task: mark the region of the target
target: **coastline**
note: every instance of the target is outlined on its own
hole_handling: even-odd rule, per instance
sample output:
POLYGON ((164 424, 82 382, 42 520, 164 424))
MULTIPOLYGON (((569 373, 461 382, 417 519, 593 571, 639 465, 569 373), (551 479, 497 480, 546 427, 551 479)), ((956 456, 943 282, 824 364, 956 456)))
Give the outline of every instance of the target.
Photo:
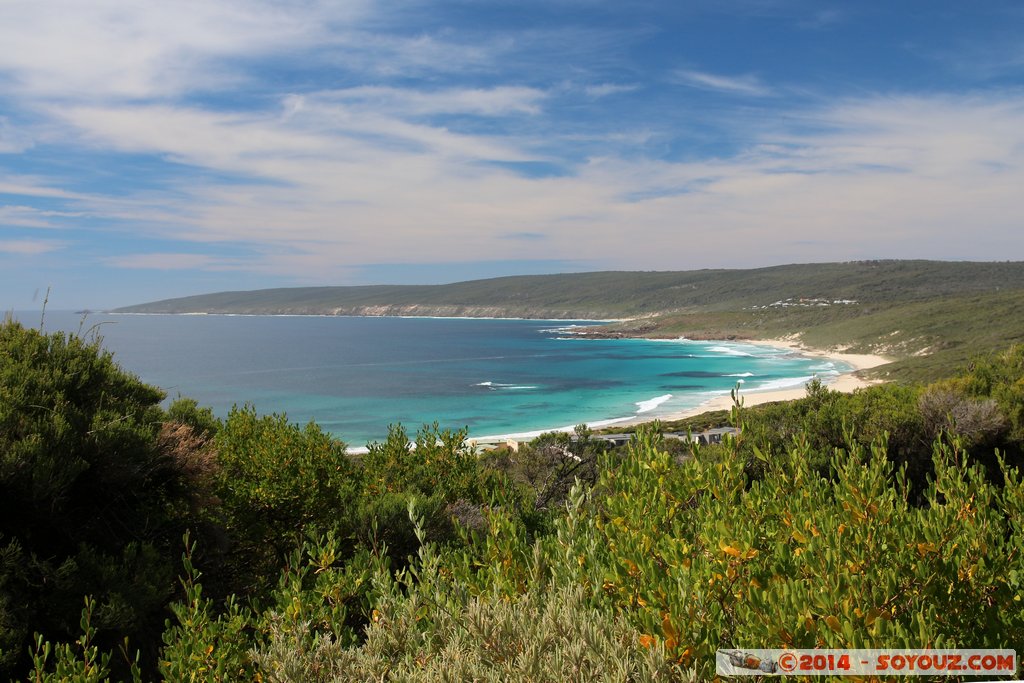
POLYGON ((277 317, 281 318, 298 317, 323 318, 358 318, 375 319, 380 318, 409 319, 455 320, 530 321, 560 323, 610 323, 629 322, 631 318, 564 318, 485 316, 469 316, 417 315, 411 314, 391 315, 335 313, 237 313, 215 312, 142 312, 122 311, 116 310, 92 311, 89 315, 158 316, 260 317, 277 317))
MULTIPOLYGON (((879 380, 868 380, 856 375, 860 371, 870 369, 893 361, 893 359, 874 354, 854 354, 805 346, 793 336, 784 338, 731 340, 731 342, 785 349, 801 355, 842 362, 853 367, 851 371, 842 374, 826 384, 829 389, 846 393, 881 383, 879 380)), ((649 418, 641 417, 618 423, 624 426, 634 426, 655 421, 675 421, 718 410, 729 410, 733 404, 730 394, 710 399, 693 408, 649 418)), ((753 406, 772 402, 796 400, 806 395, 805 385, 782 389, 759 391, 755 390, 741 391, 740 396, 744 406, 753 406)))
MULTIPOLYGON (((701 340, 729 344, 744 344, 782 349, 808 357, 831 361, 838 361, 850 366, 852 370, 841 374, 825 384, 829 389, 846 393, 881 383, 879 380, 868 380, 858 376, 858 372, 893 362, 892 358, 870 354, 852 354, 837 350, 821 349, 802 345, 795 335, 790 337, 767 339, 701 340)), ((669 413, 646 415, 638 415, 600 420, 588 423, 589 428, 602 430, 613 426, 632 427, 657 421, 668 422, 690 418, 706 412, 731 409, 733 402, 730 394, 725 394, 708 399, 694 407, 669 413)), ((740 397, 745 407, 767 403, 800 399, 806 395, 805 384, 781 389, 740 391, 740 397)), ((516 433, 473 437, 468 440, 475 445, 494 444, 509 441, 528 441, 544 433, 555 432, 573 432, 575 425, 516 433)))
MULTIPOLYGON (((797 334, 784 337, 757 339, 699 339, 700 342, 768 347, 794 353, 804 357, 839 362, 849 369, 841 374, 828 373, 823 379, 830 390, 849 392, 878 383, 858 377, 857 372, 889 363, 892 359, 877 355, 844 353, 841 349, 825 349, 810 347, 799 342, 797 334)), ((693 397, 698 403, 659 407, 660 399, 669 399, 670 395, 656 397, 637 404, 641 409, 629 414, 600 418, 586 422, 591 429, 607 431, 660 421, 669 422, 685 419, 707 412, 728 410, 733 406, 729 390, 716 395, 708 393, 693 397)), ((482 318, 474 316, 399 315, 395 316, 294 313, 160 313, 112 312, 108 315, 123 316, 296 317, 309 318, 396 318, 458 320, 477 320, 482 318)), ((745 407, 774 402, 795 400, 806 396, 805 384, 801 384, 772 388, 758 389, 748 384, 740 387, 741 398, 745 407)), ((481 444, 491 444, 509 441, 529 441, 546 432, 573 432, 575 424, 542 424, 543 428, 476 436, 470 435, 469 442, 481 444)), ((613 321, 596 319, 548 319, 487 317, 488 320, 501 320, 542 322, 567 331, 569 338, 587 339, 589 335, 566 329, 577 326, 599 330, 601 324, 613 321)), ((659 339, 634 334, 621 338, 653 341, 659 339)), ((364 447, 349 447, 353 454, 366 451, 364 447)), ((662 338, 664 342, 683 338, 662 338)))

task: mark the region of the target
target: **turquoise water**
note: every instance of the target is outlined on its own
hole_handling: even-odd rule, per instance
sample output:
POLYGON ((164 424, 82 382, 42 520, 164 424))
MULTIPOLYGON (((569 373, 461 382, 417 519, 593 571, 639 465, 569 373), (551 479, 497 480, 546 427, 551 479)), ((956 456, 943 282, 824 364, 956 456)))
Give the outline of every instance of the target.
MULTIPOLYGON (((573 337, 567 321, 287 316, 233 316, 93 315, 86 320, 84 328, 99 324, 106 346, 122 366, 174 396, 190 396, 223 417, 234 404, 252 403, 260 413, 286 413, 291 420, 304 423, 311 419, 355 447, 386 436, 388 424, 401 423, 413 431, 424 423, 439 422, 442 427, 469 428, 472 437, 531 432, 586 423, 596 426, 618 418, 653 417, 689 408, 728 392, 740 381, 746 391, 799 386, 816 374, 826 380, 849 368, 782 350, 743 344, 675 341, 581 339, 573 337)), ((78 330, 82 315, 48 312, 46 329, 78 330)), ((38 325, 38 313, 21 316, 27 324, 38 325)))

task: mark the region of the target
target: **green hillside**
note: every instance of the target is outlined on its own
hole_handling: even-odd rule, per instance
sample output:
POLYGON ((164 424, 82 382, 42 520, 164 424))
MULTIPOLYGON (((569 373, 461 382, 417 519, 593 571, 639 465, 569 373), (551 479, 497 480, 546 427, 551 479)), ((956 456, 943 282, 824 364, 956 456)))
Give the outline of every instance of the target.
POLYGON ((813 348, 841 348, 847 352, 880 354, 897 360, 868 372, 871 376, 900 381, 936 379, 963 365, 976 355, 1001 349, 1010 344, 1024 343, 1024 289, 988 293, 947 296, 915 301, 849 305, 774 307, 754 310, 716 311, 670 314, 624 322, 601 329, 601 334, 621 334, 626 336, 674 337, 683 336, 693 339, 743 339, 774 338, 796 335, 802 343, 813 348))
POLYGON ((118 312, 157 313, 314 314, 366 315, 450 315, 552 318, 619 318, 671 312, 732 311, 792 299, 855 300, 864 304, 921 301, 971 293, 987 293, 1010 289, 1024 291, 1024 262, 989 263, 913 261, 864 261, 843 263, 789 265, 747 270, 706 270, 675 272, 609 272, 507 277, 430 286, 372 286, 284 288, 237 292, 225 292, 165 300, 122 308, 118 312))

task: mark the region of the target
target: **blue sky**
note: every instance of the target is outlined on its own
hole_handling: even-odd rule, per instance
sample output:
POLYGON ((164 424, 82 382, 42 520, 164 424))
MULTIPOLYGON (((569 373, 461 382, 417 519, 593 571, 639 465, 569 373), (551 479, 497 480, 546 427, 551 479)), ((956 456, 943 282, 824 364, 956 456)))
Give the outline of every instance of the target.
POLYGON ((100 308, 210 291, 316 284, 433 283, 508 274, 602 270, 673 270, 884 258, 1024 260, 1024 5, 1018 2, 743 0, 612 1, 218 0, 3 0, 0 4, 0 308, 38 308, 49 286, 53 308, 100 308))

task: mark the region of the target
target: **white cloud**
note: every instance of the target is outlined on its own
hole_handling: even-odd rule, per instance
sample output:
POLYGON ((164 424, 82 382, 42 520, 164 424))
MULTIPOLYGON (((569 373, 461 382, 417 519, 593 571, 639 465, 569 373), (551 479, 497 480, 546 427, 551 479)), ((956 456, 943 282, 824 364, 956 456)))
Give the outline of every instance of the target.
MULTIPOLYGON (((377 78, 404 78, 429 74, 481 73, 492 72, 503 55, 514 49, 514 43, 507 39, 498 39, 488 43, 460 42, 450 35, 431 35, 422 33, 409 36, 357 30, 335 35, 332 42, 324 46, 329 53, 321 57, 341 68, 377 78)), ((382 12, 388 14, 386 7, 382 12)))
MULTIPOLYGON (((795 112, 757 134, 757 144, 734 157, 681 162, 615 156, 595 157, 561 177, 527 177, 484 162, 496 159, 533 160, 535 140, 453 133, 441 127, 409 123, 394 115, 352 110, 345 105, 311 96, 289 116, 225 114, 169 107, 72 108, 63 115, 100 147, 155 153, 219 173, 244 174, 257 182, 178 179, 173 194, 110 198, 67 194, 66 204, 117 221, 134 232, 199 243, 242 245, 258 255, 230 261, 192 253, 131 255, 106 261, 121 268, 243 270, 329 282, 348 276, 359 264, 537 258, 537 244, 501 238, 512 233, 544 233, 544 258, 579 259, 618 268, 680 268, 875 257, 1020 258, 1018 236, 1024 181, 1024 98, 999 95, 969 97, 892 97, 847 101, 817 112, 795 112)), ((23 179, 7 179, 7 188, 48 195, 59 191, 23 179)))
POLYGON ((83 199, 84 195, 64 190, 53 186, 54 182, 47 178, 22 174, 0 175, 0 195, 9 195, 27 197, 68 199, 83 199))
POLYGON ((365 11, 365 2, 234 0, 181 0, 171 3, 154 0, 91 0, 87 3, 76 0, 8 0, 0 5, 0 73, 7 72, 12 78, 8 88, 28 95, 60 98, 157 97, 215 86, 245 78, 243 73, 225 65, 231 59, 294 50, 296 46, 329 43, 331 29, 351 23, 365 11))
POLYGON ((54 228, 59 227, 58 223, 59 219, 73 218, 82 215, 77 213, 43 210, 31 206, 19 205, 0 205, 0 227, 47 228, 54 228))
POLYGON ((380 86, 363 86, 321 93, 312 96, 326 102, 334 102, 367 108, 378 114, 385 113, 402 116, 415 116, 439 114, 469 114, 483 116, 503 116, 515 114, 536 114, 540 112, 540 102, 547 97, 546 93, 538 89, 526 87, 506 86, 482 89, 451 88, 429 92, 380 86))
POLYGON ((849 9, 825 8, 815 10, 809 13, 809 15, 798 21, 798 26, 807 29, 819 29, 827 27, 831 27, 846 20, 848 17, 849 9))
POLYGON ((20 239, 16 240, 0 240, 0 254, 6 254, 24 256, 31 256, 43 254, 62 249, 67 245, 64 242, 55 240, 45 240, 20 239))
POLYGON ((220 265, 216 259, 204 254, 180 253, 140 253, 105 258, 107 264, 118 268, 131 269, 164 270, 188 270, 215 267, 220 265))
POLYGON ((681 84, 702 89, 738 95, 761 97, 772 95, 773 91, 753 75, 728 76, 698 71, 681 69, 674 73, 675 80, 681 84))
POLYGON ((637 90, 640 86, 633 84, 625 84, 605 83, 603 84, 591 85, 585 86, 584 91, 587 96, 597 98, 605 97, 613 95, 620 94, 637 90))
POLYGON ((500 38, 486 42, 468 42, 445 32, 409 34, 401 24, 394 2, 387 5, 371 0, 179 0, 170 3, 157 0, 7 0, 0 4, 0 80, 9 94, 42 101, 60 101, 162 100, 201 93, 217 93, 251 85, 266 86, 261 71, 284 64, 295 70, 315 72, 324 68, 385 79, 435 73, 495 70, 500 55, 517 47, 514 39, 500 38), (387 32, 394 23, 403 30, 387 32))
POLYGON ((302 262, 302 274, 320 273, 326 282, 337 270, 368 262, 408 262, 537 257, 535 244, 511 244, 500 235, 527 231, 547 234, 544 257, 585 259, 625 268, 762 265, 793 260, 827 260, 875 256, 993 258, 1020 256, 1017 234, 1024 166, 1015 151, 1024 145, 1024 101, 939 98, 885 98, 841 104, 815 117, 826 132, 775 131, 746 153, 728 159, 680 163, 615 158, 593 159, 570 177, 528 178, 475 165, 472 159, 388 149, 366 150, 366 156, 335 157, 333 136, 324 133, 321 155, 290 161, 289 152, 272 146, 283 138, 263 136, 267 148, 242 155, 286 184, 271 187, 237 185, 195 188, 186 230, 191 239, 288 246, 287 256, 268 246, 264 267, 279 271, 302 262), (925 111, 930 122, 918 125, 925 111))
POLYGON ((6 117, 0 116, 0 154, 21 153, 33 146, 34 140, 27 130, 20 129, 13 126, 6 117))

